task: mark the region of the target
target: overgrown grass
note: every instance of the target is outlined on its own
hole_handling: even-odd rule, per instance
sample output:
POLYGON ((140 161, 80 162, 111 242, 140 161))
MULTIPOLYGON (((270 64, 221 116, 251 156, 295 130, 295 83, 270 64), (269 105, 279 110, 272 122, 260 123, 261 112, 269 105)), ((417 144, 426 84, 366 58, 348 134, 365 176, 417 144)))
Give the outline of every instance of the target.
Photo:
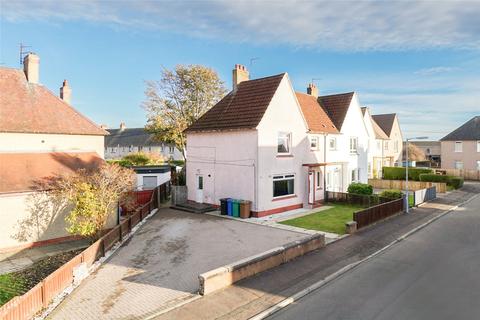
POLYGON ((345 234, 345 223, 353 220, 353 213, 364 208, 364 207, 356 205, 336 204, 331 204, 327 204, 334 207, 329 209, 313 213, 309 215, 280 222, 282 224, 313 230, 329 232, 339 234, 345 234))

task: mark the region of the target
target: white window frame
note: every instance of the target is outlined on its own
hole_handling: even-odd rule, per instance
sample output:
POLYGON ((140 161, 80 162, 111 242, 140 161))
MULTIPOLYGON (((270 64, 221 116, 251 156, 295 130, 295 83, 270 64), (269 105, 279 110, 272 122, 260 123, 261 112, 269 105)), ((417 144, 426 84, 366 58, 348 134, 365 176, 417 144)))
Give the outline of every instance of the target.
POLYGON ((480 153, 480 140, 478 141, 477 142, 477 152, 480 153))
POLYGON ((336 137, 331 137, 329 140, 329 150, 333 151, 337 150, 337 141, 336 137), (332 147, 332 143, 333 141, 333 145, 332 147))
POLYGON ((273 175, 272 180, 272 191, 273 199, 282 199, 282 198, 295 196, 295 174, 280 174, 278 175, 273 175), (293 192, 285 195, 275 196, 275 181, 286 181, 289 180, 293 180, 293 192))
POLYGON ((320 183, 321 173, 322 172, 318 171, 316 173, 316 185, 317 189, 321 189, 322 188, 320 183))
POLYGON ((319 137, 317 136, 311 136, 310 139, 310 150, 315 151, 319 150, 319 137), (314 146, 312 145, 315 144, 314 146))
POLYGON ((459 153, 463 152, 463 142, 461 141, 455 141, 454 146, 454 151, 455 153, 459 153))
POLYGON ((355 154, 358 153, 358 137, 350 137, 350 152, 351 154, 355 154), (352 146, 352 142, 354 142, 354 146, 352 146))
POLYGON ((385 141, 384 146, 384 150, 388 150, 389 148, 389 141, 385 141))
POLYGON ((454 165, 455 169, 459 170, 463 170, 464 169, 464 165, 463 161, 456 160, 454 163, 454 165))
POLYGON ((278 132, 277 137, 277 154, 284 155, 289 155, 291 154, 292 144, 292 133, 290 132, 278 132), (287 140, 287 150, 286 152, 282 151, 279 151, 280 141, 281 138, 282 140, 284 135, 287 140))
POLYGON ((169 154, 173 154, 174 152, 174 146, 169 146, 169 154))
POLYGON ((480 160, 478 160, 476 161, 477 165, 477 170, 479 170, 480 172, 480 160))

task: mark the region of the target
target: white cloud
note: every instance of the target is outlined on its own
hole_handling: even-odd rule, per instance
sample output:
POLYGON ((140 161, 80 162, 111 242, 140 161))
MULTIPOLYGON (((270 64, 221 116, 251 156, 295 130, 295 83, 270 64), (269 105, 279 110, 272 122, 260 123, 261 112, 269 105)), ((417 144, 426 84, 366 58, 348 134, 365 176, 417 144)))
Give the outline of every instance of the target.
POLYGON ((2 1, 2 16, 9 21, 44 20, 82 20, 97 23, 104 23, 131 28, 147 28, 162 29, 196 37, 212 37, 230 41, 283 44, 344 51, 391 50, 402 50, 432 48, 480 48, 480 2, 470 1, 333 1, 207 1, 157 1, 149 0, 127 1, 74 0, 70 1, 55 1, 51 0, 35 1, 19 0, 15 1, 2 1))
POLYGON ((415 74, 423 76, 427 76, 434 75, 438 74, 451 72, 457 70, 457 68, 440 66, 436 66, 438 67, 434 67, 421 69, 415 72, 415 74))

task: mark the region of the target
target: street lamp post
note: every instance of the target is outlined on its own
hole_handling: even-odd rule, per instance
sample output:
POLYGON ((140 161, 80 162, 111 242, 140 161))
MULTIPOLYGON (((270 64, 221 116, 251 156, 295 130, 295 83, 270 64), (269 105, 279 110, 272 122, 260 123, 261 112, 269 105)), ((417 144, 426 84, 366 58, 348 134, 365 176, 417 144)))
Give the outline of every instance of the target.
POLYGON ((423 137, 419 137, 407 138, 406 141, 406 187, 405 185, 406 193, 406 213, 409 213, 409 194, 408 177, 409 159, 408 146, 408 142, 411 140, 423 140, 428 139, 428 137, 422 136, 423 137))

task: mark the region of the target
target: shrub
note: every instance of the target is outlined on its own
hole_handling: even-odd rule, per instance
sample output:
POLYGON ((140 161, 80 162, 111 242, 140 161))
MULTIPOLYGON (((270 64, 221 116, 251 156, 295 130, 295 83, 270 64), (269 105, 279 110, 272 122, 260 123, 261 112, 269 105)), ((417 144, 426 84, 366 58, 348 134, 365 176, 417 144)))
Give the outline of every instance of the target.
POLYGON ((395 189, 391 189, 389 190, 385 190, 380 193, 380 197, 391 199, 398 199, 403 197, 403 194, 401 190, 395 189))
MULTIPOLYGON (((405 180, 406 176, 406 168, 404 167, 383 167, 383 179, 390 180, 405 180)), ((433 169, 423 168, 418 168, 410 167, 408 168, 409 174, 409 179, 415 181, 420 181, 419 176, 421 174, 429 174, 433 173, 433 169)))
POLYGON ((348 193, 354 194, 371 195, 373 194, 373 188, 371 185, 355 182, 354 182, 350 184, 348 188, 348 193))
POLYGON ((457 189, 462 187, 464 183, 464 178, 462 177, 458 177, 452 176, 449 181, 449 185, 457 189))
POLYGON ((421 174, 420 177, 420 181, 431 182, 440 182, 448 184, 446 185, 452 187, 456 189, 460 188, 463 186, 464 180, 462 177, 451 176, 447 175, 425 174, 421 174))

